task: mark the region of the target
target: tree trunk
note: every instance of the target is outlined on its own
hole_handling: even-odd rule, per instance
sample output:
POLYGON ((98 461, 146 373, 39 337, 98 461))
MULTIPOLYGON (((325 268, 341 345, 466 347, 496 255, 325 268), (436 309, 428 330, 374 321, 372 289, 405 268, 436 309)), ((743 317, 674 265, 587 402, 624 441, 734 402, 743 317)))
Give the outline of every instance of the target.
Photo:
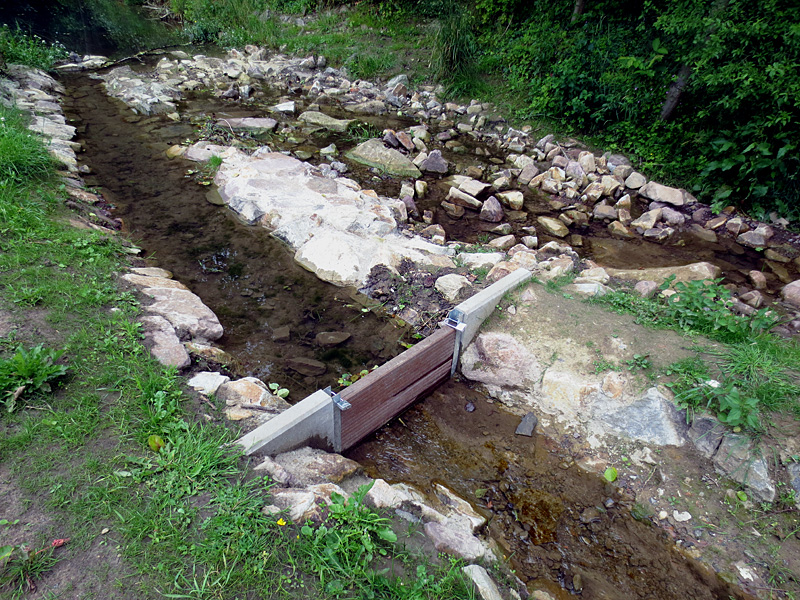
POLYGON ((571 24, 575 23, 578 19, 584 12, 585 6, 585 0, 575 0, 574 7, 571 19, 571 24))
POLYGON ((672 83, 664 101, 660 115, 661 120, 666 121, 670 119, 679 102, 682 93, 688 81, 692 71, 691 65, 683 64, 680 69, 676 80, 672 83))

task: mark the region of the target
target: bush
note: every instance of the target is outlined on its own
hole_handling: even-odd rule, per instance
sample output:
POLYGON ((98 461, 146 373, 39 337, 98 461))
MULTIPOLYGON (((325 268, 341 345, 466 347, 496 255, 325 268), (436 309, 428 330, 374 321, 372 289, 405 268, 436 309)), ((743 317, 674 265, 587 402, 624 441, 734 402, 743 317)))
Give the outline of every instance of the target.
POLYGON ((16 64, 22 64, 46 70, 50 70, 57 61, 64 59, 69 55, 66 50, 60 43, 50 44, 36 35, 27 35, 18 28, 13 30, 7 25, 3 25, 0 29, 0 58, 4 58, 7 63, 16 64))

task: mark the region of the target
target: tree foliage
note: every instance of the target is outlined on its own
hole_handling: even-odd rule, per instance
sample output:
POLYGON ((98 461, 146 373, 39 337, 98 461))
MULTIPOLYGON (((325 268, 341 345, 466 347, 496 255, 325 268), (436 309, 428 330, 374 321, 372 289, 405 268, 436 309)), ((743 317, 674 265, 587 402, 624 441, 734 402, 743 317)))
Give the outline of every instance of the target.
POLYGON ((601 136, 607 144, 633 154, 649 174, 694 190, 704 199, 722 205, 735 202, 761 216, 772 209, 796 219, 800 216, 800 158, 800 14, 793 0, 646 0, 562 0, 558 2, 509 0, 478 0, 474 5, 487 70, 503 77, 522 100, 521 117, 549 117, 584 132, 601 136))

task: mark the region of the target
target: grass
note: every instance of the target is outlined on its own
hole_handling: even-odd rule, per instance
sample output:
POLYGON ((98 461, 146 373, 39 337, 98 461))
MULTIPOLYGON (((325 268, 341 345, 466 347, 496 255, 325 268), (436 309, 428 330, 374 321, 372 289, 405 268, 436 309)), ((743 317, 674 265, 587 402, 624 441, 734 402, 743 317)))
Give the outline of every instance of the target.
POLYGON ((4 58, 7 63, 14 64, 25 64, 45 70, 49 70, 53 68, 54 63, 67 57, 68 53, 62 44, 50 44, 35 35, 28 35, 18 27, 14 29, 5 24, 0 27, 0 57, 4 58))
MULTIPOLYGON (((15 114, 0 132, 0 164, 7 165, 0 186, 0 311, 17 326, 0 341, 0 369, 3 395, 24 385, 33 395, 20 397, 15 411, 0 411, 0 461, 23 496, 23 505, 49 519, 58 538, 70 538, 70 558, 86 558, 85 549, 106 543, 100 532, 108 528, 127 572, 119 584, 138 598, 242 598, 257 593, 259 598, 441 599, 472 598, 473 593, 460 571, 461 562, 442 559, 434 563, 407 550, 385 517, 363 506, 363 491, 348 501, 338 496, 323 523, 291 523, 285 514, 265 514, 261 509, 270 502, 272 481, 250 474, 246 460, 230 445, 238 431, 200 417, 209 408, 194 405, 176 372, 156 363, 142 345, 142 329, 135 321, 140 309, 134 297, 118 288, 117 273, 126 269, 126 256, 117 238, 70 227, 43 145, 31 143, 31 152, 3 144, 3 136, 28 140, 23 119, 15 114)), ((23 595, 56 568, 60 549, 32 553, 16 545, 0 551, 0 594, 23 595)), ((98 586, 108 585, 119 573, 117 566, 103 562, 86 575, 98 586)), ((25 527, 8 514, 1 527, 25 527)), ((34 548, 48 548, 37 538, 34 548)))
POLYGON ((633 314, 639 324, 651 327, 674 330, 693 336, 704 336, 718 342, 714 349, 695 359, 675 363, 665 370, 666 375, 674 378, 670 386, 676 394, 677 403, 687 410, 687 418, 691 419, 696 412, 709 412, 736 430, 746 429, 753 433, 762 432, 765 426, 763 419, 773 412, 790 412, 800 419, 800 371, 800 344, 780 338, 768 332, 778 319, 764 308, 748 318, 730 312, 731 293, 714 280, 675 284, 677 294, 667 299, 658 297, 646 299, 624 290, 617 290, 590 301, 601 304, 617 312, 633 314), (713 378, 719 385, 707 383, 713 378))

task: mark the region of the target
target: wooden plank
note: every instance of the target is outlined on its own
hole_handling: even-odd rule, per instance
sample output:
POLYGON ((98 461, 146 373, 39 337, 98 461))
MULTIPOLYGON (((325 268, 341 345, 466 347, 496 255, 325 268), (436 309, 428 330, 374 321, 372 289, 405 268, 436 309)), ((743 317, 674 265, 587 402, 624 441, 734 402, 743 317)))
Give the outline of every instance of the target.
POLYGON ((449 327, 444 327, 413 347, 401 354, 341 392, 339 396, 353 405, 352 410, 366 403, 376 403, 392 397, 426 375, 429 371, 452 359, 456 331, 449 327))
POLYGON ((358 407, 354 406, 341 413, 342 425, 342 450, 348 449, 387 423, 415 402, 424 397, 449 378, 452 355, 448 360, 434 369, 425 376, 390 398, 381 402, 363 403, 358 407))

